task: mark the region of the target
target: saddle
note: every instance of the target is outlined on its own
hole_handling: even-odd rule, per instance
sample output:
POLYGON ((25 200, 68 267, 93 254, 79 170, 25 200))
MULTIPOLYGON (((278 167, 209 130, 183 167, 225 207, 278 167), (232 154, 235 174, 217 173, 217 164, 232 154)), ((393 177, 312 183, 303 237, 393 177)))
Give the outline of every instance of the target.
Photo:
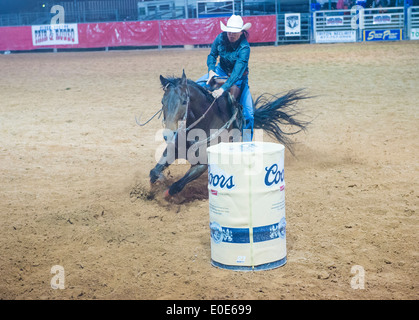
MULTIPOLYGON (((243 122, 243 106, 239 103, 242 91, 241 88, 236 85, 233 85, 229 90, 228 100, 229 102, 230 107, 233 109, 237 108, 239 111, 238 113, 235 121, 237 126, 240 130, 242 130, 243 122)), ((210 91, 213 91, 221 87, 227 80, 228 79, 222 78, 212 78, 209 84, 210 86, 210 91)), ((233 110, 232 113, 234 112, 233 110)))

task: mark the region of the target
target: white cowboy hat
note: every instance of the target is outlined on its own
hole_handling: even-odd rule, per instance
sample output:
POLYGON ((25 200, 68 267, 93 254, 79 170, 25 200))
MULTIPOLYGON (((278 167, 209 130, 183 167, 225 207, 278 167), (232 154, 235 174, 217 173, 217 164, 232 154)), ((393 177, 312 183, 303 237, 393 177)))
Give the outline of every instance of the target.
POLYGON ((228 20, 227 22, 227 26, 223 24, 224 23, 220 21, 221 29, 222 31, 236 33, 246 30, 247 30, 251 27, 251 23, 247 23, 243 25, 243 21, 241 17, 241 16, 233 14, 228 20))

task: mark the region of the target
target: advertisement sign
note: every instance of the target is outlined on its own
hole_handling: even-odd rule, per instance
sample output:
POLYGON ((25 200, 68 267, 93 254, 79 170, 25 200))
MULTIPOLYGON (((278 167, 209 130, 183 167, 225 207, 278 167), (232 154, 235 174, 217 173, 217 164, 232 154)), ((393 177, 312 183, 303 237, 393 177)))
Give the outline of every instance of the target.
POLYGON ((363 35, 363 41, 394 41, 401 40, 402 38, 402 29, 391 29, 387 30, 364 30, 363 35))
POLYGON ((342 16, 333 16, 331 17, 326 17, 326 26, 340 26, 344 24, 344 17, 342 16))
POLYGON ((44 46, 65 45, 69 45, 78 44, 78 31, 77 24, 54 24, 52 25, 36 25, 32 26, 32 42, 33 46, 44 46))
MULTIPOLYGON (((199 19, 185 19, 163 20, 158 21, 160 26, 159 29, 162 45, 184 45, 207 44, 211 44, 220 32, 220 20, 226 25, 228 18, 203 18, 199 19)), ((276 41, 277 32, 275 15, 270 15, 268 16, 247 16, 243 18, 244 23, 251 23, 252 27, 248 40, 250 43, 259 42, 272 42, 276 41)))
POLYGON ((374 15, 373 16, 373 24, 386 24, 391 23, 391 15, 387 14, 376 14, 374 15))
POLYGON ((410 32, 410 40, 419 40, 419 28, 412 28, 410 32))
MULTIPOLYGON (((26 26, 0 27, 0 51, 23 50, 32 50, 48 48, 98 48, 128 46, 159 46, 211 44, 220 32, 220 21, 226 24, 228 18, 208 18, 206 19, 192 19, 136 21, 66 24, 61 24, 26 26)), ((245 17, 245 23, 250 22, 252 26, 248 41, 252 43, 277 41, 277 19, 275 14, 267 16, 253 16, 245 17)))
POLYGON ((285 36, 300 36, 301 34, 301 22, 300 13, 296 13, 294 14, 285 14, 285 36))
POLYGON ((347 30, 345 31, 326 31, 316 32, 316 43, 329 43, 352 42, 356 42, 356 31, 354 30, 347 30))

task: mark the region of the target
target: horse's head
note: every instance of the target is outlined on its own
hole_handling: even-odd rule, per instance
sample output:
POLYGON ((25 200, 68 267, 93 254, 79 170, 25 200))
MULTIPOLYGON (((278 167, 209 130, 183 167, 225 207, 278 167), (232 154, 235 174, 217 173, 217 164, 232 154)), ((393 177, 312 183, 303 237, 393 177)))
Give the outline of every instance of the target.
POLYGON ((166 141, 171 139, 173 135, 178 129, 179 122, 185 118, 190 97, 189 96, 189 91, 187 83, 187 79, 184 71, 181 79, 166 78, 160 75, 160 80, 163 87, 164 93, 162 100, 163 122, 166 130, 164 132, 164 137, 166 141))

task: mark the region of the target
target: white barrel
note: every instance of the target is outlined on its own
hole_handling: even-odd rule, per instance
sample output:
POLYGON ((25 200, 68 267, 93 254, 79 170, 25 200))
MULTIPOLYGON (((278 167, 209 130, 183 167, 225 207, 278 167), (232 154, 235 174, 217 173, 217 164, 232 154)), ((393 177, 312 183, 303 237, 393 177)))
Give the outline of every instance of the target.
POLYGON ((243 143, 221 143, 208 148, 208 178, 211 245, 211 262, 213 266, 234 270, 267 270, 282 266, 286 263, 286 240, 284 161, 284 146, 280 144, 261 142, 247 142, 243 143))

